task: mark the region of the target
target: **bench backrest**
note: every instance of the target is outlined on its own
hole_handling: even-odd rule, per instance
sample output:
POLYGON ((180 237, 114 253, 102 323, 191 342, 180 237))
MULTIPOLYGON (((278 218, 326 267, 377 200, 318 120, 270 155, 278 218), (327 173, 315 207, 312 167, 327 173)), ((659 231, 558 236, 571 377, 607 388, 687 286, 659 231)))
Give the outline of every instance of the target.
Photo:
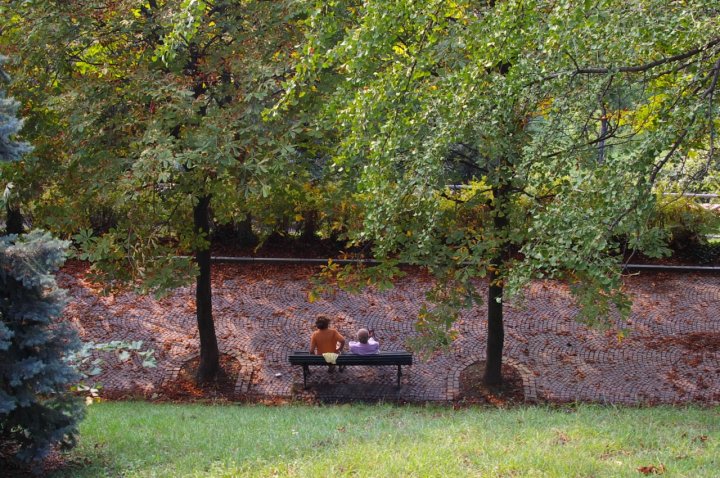
MULTIPOLYGON (((336 363, 339 365, 412 365, 412 353, 401 351, 388 351, 375 354, 364 355, 348 353, 339 355, 336 363)), ((326 361, 322 355, 314 355, 307 352, 294 352, 288 355, 289 362, 294 365, 325 365, 326 361)))

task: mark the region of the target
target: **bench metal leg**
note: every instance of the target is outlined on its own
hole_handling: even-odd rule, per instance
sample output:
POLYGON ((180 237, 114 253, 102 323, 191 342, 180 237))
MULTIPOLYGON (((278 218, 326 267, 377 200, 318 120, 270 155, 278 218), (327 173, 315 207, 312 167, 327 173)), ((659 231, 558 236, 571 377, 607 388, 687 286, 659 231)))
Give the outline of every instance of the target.
POLYGON ((309 366, 305 365, 303 367, 303 373, 304 389, 307 389, 307 375, 310 375, 309 366))
POLYGON ((400 384, 400 379, 402 374, 401 370, 401 366, 399 365, 398 365, 397 378, 397 385, 399 388, 400 384))

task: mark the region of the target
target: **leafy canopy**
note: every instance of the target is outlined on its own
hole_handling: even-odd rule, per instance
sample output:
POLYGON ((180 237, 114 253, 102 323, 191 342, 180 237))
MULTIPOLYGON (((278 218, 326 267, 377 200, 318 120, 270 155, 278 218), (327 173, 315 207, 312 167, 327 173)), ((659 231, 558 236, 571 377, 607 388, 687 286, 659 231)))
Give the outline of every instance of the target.
POLYGON ((704 157, 702 173, 715 166, 716 91, 720 72, 720 31, 715 3, 706 0, 669 2, 657 0, 584 2, 535 0, 426 2, 400 1, 342 1, 310 3, 303 57, 283 104, 293 104, 318 90, 331 92, 317 124, 336 131, 341 139, 334 156, 335 166, 347 170, 365 201, 364 226, 355 236, 356 241, 373 241, 375 255, 386 260, 385 271, 396 275, 393 265, 400 259, 426 266, 442 280, 430 298, 439 305, 434 315, 428 310, 419 322, 431 341, 441 339, 452 326, 456 308, 478 299, 474 279, 491 275, 515 295, 532 278, 563 278, 569 280, 586 317, 608 323, 612 307, 630 310, 621 290, 619 264, 624 247, 641 248, 651 255, 663 252, 662 235, 646 225, 653 203, 652 187, 663 170, 695 154, 704 157), (459 194, 452 184, 469 186, 459 194))

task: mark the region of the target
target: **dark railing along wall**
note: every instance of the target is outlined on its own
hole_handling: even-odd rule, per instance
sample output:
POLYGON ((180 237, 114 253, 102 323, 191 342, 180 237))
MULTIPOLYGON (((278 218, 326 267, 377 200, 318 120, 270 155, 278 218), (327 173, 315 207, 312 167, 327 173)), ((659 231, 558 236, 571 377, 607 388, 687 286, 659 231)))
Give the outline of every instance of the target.
MULTIPOLYGON (((290 264, 323 265, 327 264, 330 259, 316 258, 286 258, 264 257, 247 257, 215 256, 210 259, 216 263, 251 263, 274 264, 290 264)), ((720 267, 716 266, 688 266, 664 265, 625 264, 622 268, 629 272, 639 272, 643 271, 662 272, 693 272, 720 273, 720 267)), ((380 261, 369 259, 332 259, 332 262, 342 265, 355 264, 378 265, 380 261)), ((405 263, 401 265, 411 265, 405 263)))

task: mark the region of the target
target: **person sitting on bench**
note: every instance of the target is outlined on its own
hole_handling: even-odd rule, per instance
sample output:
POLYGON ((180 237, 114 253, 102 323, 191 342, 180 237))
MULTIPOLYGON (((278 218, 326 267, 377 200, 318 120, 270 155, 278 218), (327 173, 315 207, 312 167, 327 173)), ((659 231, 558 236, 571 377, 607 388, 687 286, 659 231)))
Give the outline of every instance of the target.
MULTIPOLYGON (((311 337, 310 352, 312 354, 322 355, 326 353, 331 353, 340 354, 345 344, 345 339, 335 328, 329 328, 330 319, 322 315, 318 315, 315 324, 318 330, 313 333, 311 337)), ((327 371, 331 372, 335 369, 334 365, 330 365, 327 371)))
POLYGON ((380 344, 374 339, 374 331, 362 328, 357 331, 357 341, 350 341, 349 344, 350 352, 355 354, 366 355, 378 353, 380 344))

